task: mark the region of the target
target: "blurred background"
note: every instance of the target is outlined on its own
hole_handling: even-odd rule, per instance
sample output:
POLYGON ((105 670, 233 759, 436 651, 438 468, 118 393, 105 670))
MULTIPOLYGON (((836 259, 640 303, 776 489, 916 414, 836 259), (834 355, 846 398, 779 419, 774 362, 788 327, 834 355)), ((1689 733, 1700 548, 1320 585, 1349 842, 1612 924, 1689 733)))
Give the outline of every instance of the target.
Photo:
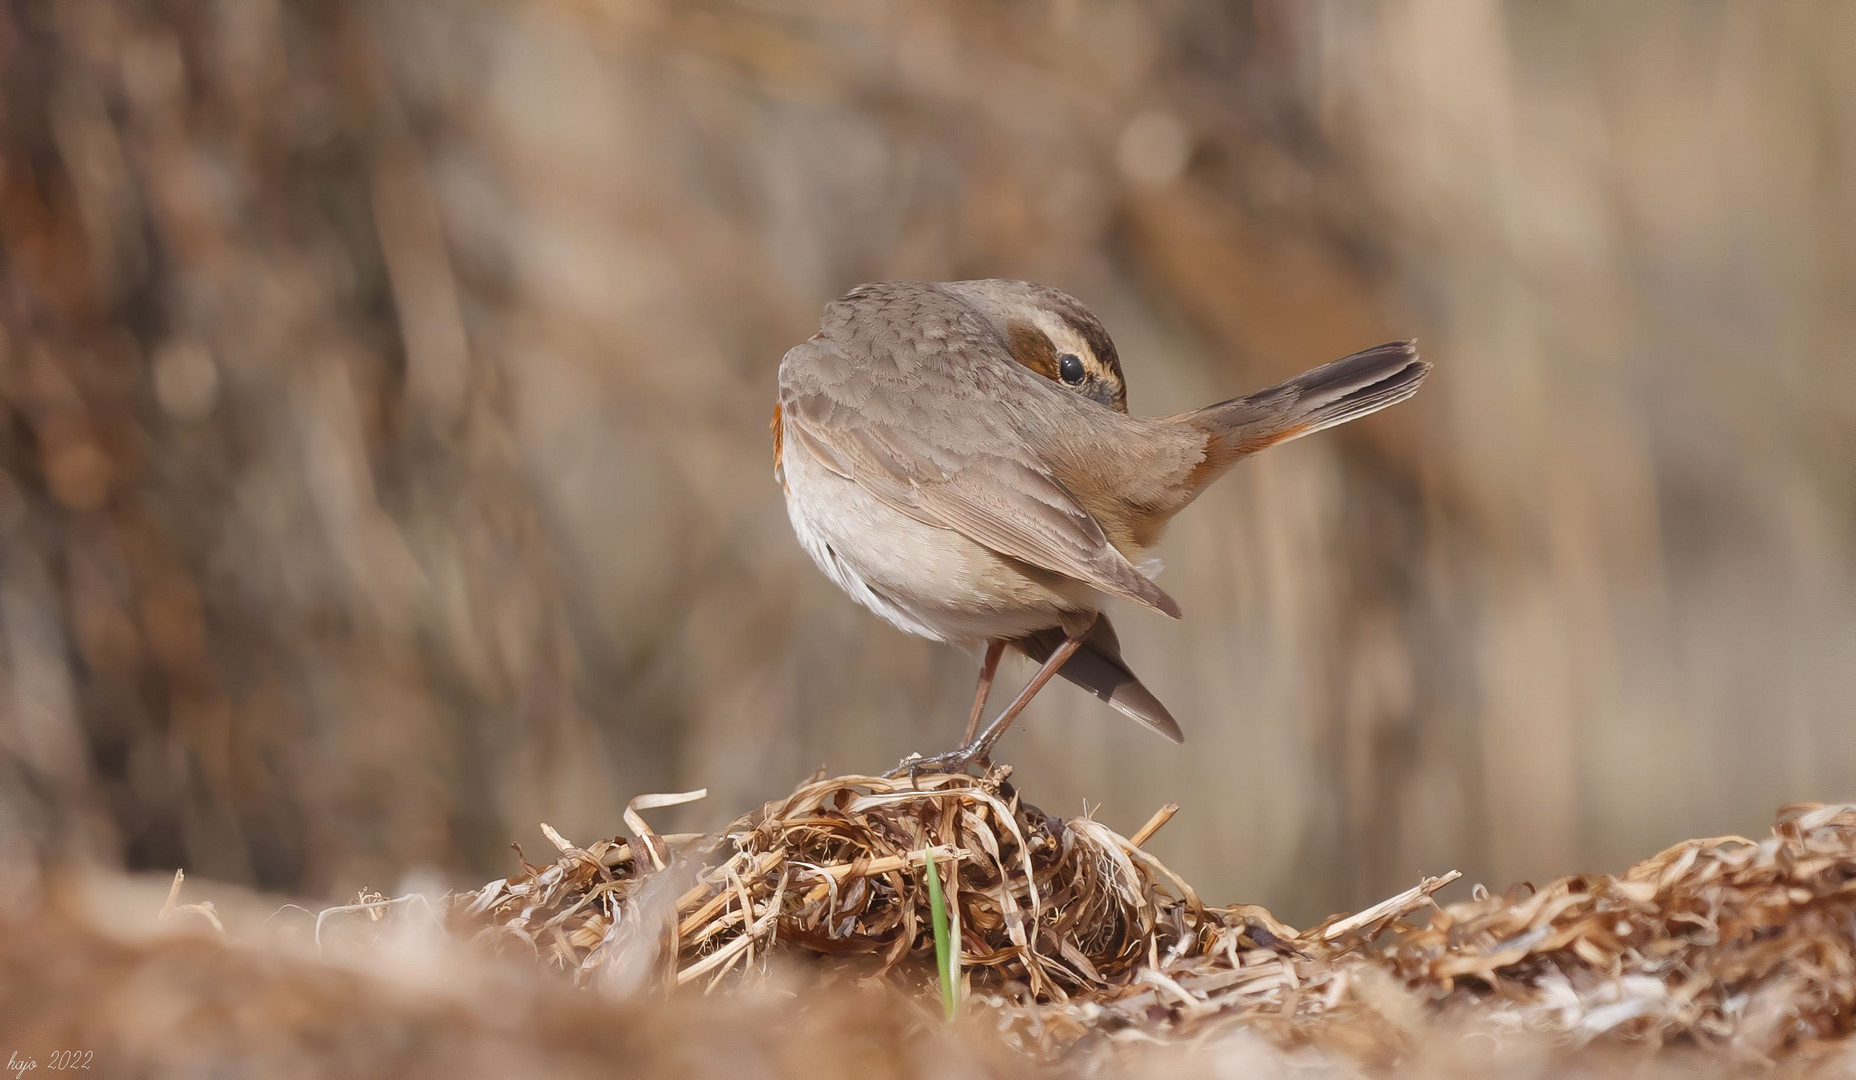
POLYGON ((767 425, 780 353, 812 332, 822 304, 864 280, 1023 276, 1064 287, 1094 307, 1119 343, 1136 412, 1164 413, 1230 397, 1379 341, 1416 335, 1437 372, 1413 403, 1247 462, 1174 525, 1163 581, 1187 617, 1118 616, 1129 658, 1188 730, 1177 749, 1065 685, 1046 693, 1001 750, 1030 802, 1132 831, 1163 801, 1184 806, 1153 846, 1215 902, 1258 901, 1305 922, 1453 867, 1489 884, 1614 868, 1686 836, 1762 831, 1780 802, 1856 796, 1856 6, 1847 3, 1105 2, 907 4, 173 0, 0 6, 0 882, 15 896, 54 858, 164 869, 329 898, 428 868, 465 883, 506 872, 542 820, 583 841, 617 832, 631 795, 707 786, 707 801, 652 815, 662 828, 716 828, 819 768, 867 772, 956 741, 971 693, 972 659, 890 629, 831 587, 794 542, 771 470, 767 425))

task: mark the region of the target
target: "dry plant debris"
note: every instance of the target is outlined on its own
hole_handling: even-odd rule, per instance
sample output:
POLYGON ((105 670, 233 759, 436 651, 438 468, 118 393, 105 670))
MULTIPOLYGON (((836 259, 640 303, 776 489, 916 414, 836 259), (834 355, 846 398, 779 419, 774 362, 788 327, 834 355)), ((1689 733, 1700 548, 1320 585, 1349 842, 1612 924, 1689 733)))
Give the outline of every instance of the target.
MULTIPOLYGON (((967 1023, 995 1024, 1010 1043, 1048 1061, 1081 1045, 1195 1041, 1240 1026, 1282 1047, 1314 1045, 1370 1067, 1398 1064, 1437 1022, 1500 1033, 1545 1033, 1567 1046, 1683 1044, 1753 1065, 1822 1053, 1850 1030, 1856 982, 1856 806, 1789 806, 1769 839, 1718 838, 1681 843, 1617 876, 1584 875, 1438 907, 1431 897, 1458 875, 1435 876, 1369 909, 1298 932, 1255 905, 1211 906, 1141 846, 1174 810, 1169 806, 1129 839, 1088 818, 1056 819, 1021 801, 1005 769, 984 778, 938 775, 908 781, 859 776, 815 779, 715 836, 659 836, 631 812, 632 835, 579 847, 544 826, 560 858, 449 899, 448 926, 481 942, 523 950, 582 984, 623 991, 748 985, 796 961, 814 964, 822 984, 884 980, 933 1001, 933 941, 923 859, 932 852, 945 880, 967 1023)), ((376 913, 397 901, 376 897, 340 912, 376 913)), ((641 799, 638 808, 689 795, 641 799)))
POLYGON ((1581 875, 1562 879, 1523 896, 1525 890, 1451 905, 1434 914, 1429 926, 1404 932, 1380 959, 1410 985, 1457 1012, 1492 1019, 1507 1026, 1553 1027, 1588 1038, 1611 1032, 1656 1044, 1677 1037, 1757 1064, 1823 1048, 1856 1024, 1856 805, 1797 804, 1783 808, 1770 838, 1757 841, 1735 836, 1683 842, 1637 864, 1621 876, 1581 875))

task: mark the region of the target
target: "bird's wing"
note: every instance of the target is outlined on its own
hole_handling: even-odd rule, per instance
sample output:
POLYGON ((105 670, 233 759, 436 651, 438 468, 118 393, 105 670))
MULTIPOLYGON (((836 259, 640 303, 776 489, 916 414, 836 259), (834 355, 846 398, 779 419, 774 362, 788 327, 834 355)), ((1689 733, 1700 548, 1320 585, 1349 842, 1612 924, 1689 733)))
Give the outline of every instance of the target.
POLYGON ((891 285, 862 288, 828 308, 819 335, 787 352, 780 365, 780 405, 787 438, 836 474, 854 482, 886 504, 931 526, 952 530, 994 551, 1178 617, 1180 608, 1109 542, 1098 522, 1062 484, 1018 426, 1022 396, 1064 393, 1011 361, 995 331, 960 300, 930 285, 891 285))

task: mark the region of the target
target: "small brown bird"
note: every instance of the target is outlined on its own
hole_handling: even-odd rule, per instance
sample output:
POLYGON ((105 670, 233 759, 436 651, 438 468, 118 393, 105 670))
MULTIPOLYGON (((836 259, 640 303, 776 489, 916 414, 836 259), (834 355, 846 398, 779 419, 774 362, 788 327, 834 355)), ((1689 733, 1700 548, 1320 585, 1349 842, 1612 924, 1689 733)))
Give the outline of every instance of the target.
POLYGON ((1116 348, 1099 322, 1078 300, 1053 288, 1017 280, 865 284, 826 307, 818 333, 783 356, 772 424, 775 467, 798 538, 826 575, 858 601, 902 630, 959 646, 980 656, 979 679, 963 745, 943 754, 905 759, 897 771, 962 769, 982 759, 1035 694, 1057 673, 1176 743, 1183 738, 1177 722, 1130 670, 1102 608, 1106 597, 1123 597, 1178 619, 1181 609, 1151 578, 1158 565, 1145 560, 1171 519, 1237 460, 1266 447, 1375 412, 1413 395, 1429 371, 1409 341, 1387 344, 1337 360, 1258 393, 1169 417, 1132 417, 1116 348), (1024 689, 982 732, 978 727, 1002 651, 1009 645, 1042 665, 1024 689))

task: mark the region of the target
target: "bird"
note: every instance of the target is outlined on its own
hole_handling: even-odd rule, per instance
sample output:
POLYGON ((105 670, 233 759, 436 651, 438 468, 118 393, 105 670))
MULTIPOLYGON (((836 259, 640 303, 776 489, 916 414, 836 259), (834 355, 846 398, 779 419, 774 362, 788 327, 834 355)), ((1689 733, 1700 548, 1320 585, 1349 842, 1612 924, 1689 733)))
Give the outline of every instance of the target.
POLYGON ((1078 299, 1055 288, 1026 281, 989 279, 951 282, 887 282, 861 285, 825 307, 817 333, 782 355, 771 427, 775 472, 799 543, 828 578, 866 608, 901 630, 963 649, 980 660, 975 694, 962 744, 944 753, 908 756, 890 775, 963 771, 981 762, 1037 692, 1058 674, 1176 744, 1184 739, 1178 722, 1129 667, 1104 607, 1112 597, 1179 619, 1181 606, 1157 584, 1154 552, 1168 523, 1236 462, 1265 448, 1371 414, 1411 397, 1431 370, 1408 340, 1359 351, 1260 391, 1168 417, 1133 416, 1118 352, 1101 322, 1078 299), (1040 665, 1026 685, 990 723, 980 726, 1001 656, 1009 647, 1040 665))

